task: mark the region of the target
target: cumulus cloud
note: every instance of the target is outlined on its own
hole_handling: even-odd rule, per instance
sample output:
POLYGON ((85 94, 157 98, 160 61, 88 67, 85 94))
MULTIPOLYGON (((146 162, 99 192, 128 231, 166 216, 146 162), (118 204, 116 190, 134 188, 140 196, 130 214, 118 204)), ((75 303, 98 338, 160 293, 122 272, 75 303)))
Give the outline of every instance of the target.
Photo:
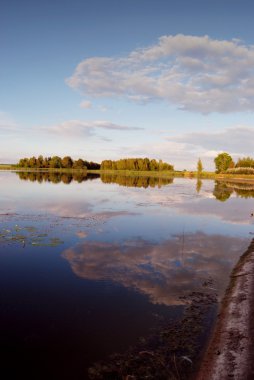
POLYGON ((69 120, 49 127, 44 127, 43 130, 53 133, 57 133, 65 135, 73 136, 81 135, 90 136, 94 135, 96 130, 101 129, 107 130, 124 131, 134 131, 143 130, 143 128, 137 127, 127 126, 111 123, 113 122, 103 120, 91 121, 73 120, 69 120))
POLYGON ((254 45, 245 45, 239 40, 216 40, 206 36, 194 36, 178 34, 174 36, 162 36, 155 45, 132 51, 129 55, 115 58, 107 57, 93 57, 86 59, 79 63, 71 77, 66 80, 67 84, 71 87, 78 90, 87 95, 95 97, 124 97, 136 102, 144 102, 156 100, 164 100, 182 109, 202 113, 219 112, 224 113, 240 111, 253 111, 254 101, 254 45))

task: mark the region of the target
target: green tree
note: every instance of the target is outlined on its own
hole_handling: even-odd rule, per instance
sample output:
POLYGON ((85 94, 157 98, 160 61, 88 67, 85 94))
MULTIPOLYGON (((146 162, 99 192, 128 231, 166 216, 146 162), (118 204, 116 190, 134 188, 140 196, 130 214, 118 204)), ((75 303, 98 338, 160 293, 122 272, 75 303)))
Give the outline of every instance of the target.
POLYGON ((61 161, 62 167, 65 168, 72 168, 73 164, 73 161, 71 157, 69 156, 65 156, 61 161))
POLYGON ((236 164, 236 167, 250 167, 254 168, 254 159, 250 157, 245 157, 238 159, 238 160, 236 164))
POLYGON ((78 160, 74 161, 73 168, 78 169, 84 169, 86 168, 84 160, 83 161, 80 157, 78 160))
POLYGON ((29 158, 28 165, 30 168, 35 168, 37 165, 37 161, 36 157, 32 156, 34 157, 29 158))
POLYGON ((48 168, 49 167, 49 163, 51 159, 49 156, 49 158, 45 157, 43 160, 43 168, 48 168))
POLYGON ((230 166, 233 161, 232 157, 228 154, 228 153, 224 152, 219 154, 218 155, 214 160, 216 168, 216 173, 220 173, 226 171, 230 166))
POLYGON ((62 166, 62 161, 60 157, 58 156, 53 156, 50 161, 49 166, 51 168, 61 168, 62 166))
POLYGON ((197 164, 197 176, 200 177, 201 177, 203 171, 203 167, 201 159, 199 157, 197 164))
POLYGON ((42 155, 41 155, 39 156, 38 156, 36 165, 37 165, 38 168, 43 168, 43 160, 44 160, 42 155))

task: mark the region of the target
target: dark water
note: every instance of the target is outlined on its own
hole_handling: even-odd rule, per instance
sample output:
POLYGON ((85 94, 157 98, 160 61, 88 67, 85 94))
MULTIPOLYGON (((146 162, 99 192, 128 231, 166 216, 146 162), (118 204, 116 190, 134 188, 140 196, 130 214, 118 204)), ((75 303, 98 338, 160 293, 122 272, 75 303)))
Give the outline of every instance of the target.
POLYGON ((178 318, 183 313, 183 303, 179 297, 200 288, 202 283, 208 278, 213 278, 213 285, 221 297, 226 286, 231 269, 250 241, 254 232, 253 219, 250 215, 254 210, 254 186, 240 183, 216 183, 206 180, 135 178, 109 176, 95 177, 73 176, 64 174, 0 172, 0 280, 1 370, 8 369, 8 378, 18 379, 21 375, 36 379, 87 379, 87 367, 115 352, 124 352, 128 347, 149 334, 151 330, 168 319, 178 318))

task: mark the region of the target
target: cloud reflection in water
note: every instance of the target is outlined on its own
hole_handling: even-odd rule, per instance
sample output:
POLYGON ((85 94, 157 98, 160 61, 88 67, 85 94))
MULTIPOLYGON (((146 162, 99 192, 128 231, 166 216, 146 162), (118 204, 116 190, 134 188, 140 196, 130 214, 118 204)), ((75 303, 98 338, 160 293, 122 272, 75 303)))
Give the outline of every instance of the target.
POLYGON ((114 243, 90 241, 86 241, 64 251, 63 256, 70 264, 73 271, 78 277, 99 281, 103 280, 115 282, 129 288, 135 289, 149 297, 151 302, 168 305, 180 304, 179 296, 194 290, 199 290, 203 281, 210 277, 214 279, 219 295, 223 294, 228 281, 228 277, 233 265, 248 245, 248 239, 231 237, 219 235, 208 235, 201 232, 197 232, 183 236, 178 235, 159 244, 155 244, 141 239, 122 243, 114 243))

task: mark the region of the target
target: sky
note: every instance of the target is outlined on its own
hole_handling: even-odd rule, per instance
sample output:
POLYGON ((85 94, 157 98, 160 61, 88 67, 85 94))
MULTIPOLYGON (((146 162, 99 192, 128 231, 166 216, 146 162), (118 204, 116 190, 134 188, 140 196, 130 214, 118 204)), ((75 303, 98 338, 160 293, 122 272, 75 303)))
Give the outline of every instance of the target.
POLYGON ((214 159, 218 153, 226 151, 236 160, 240 157, 253 155, 254 119, 254 33, 253 24, 254 2, 247 0, 74 0, 1 0, 0 23, 0 163, 15 163, 22 157, 59 155, 99 162, 105 159, 116 159, 128 157, 145 157, 161 159, 172 164, 179 170, 192 170, 196 168, 198 158, 201 158, 205 170, 214 170, 214 159))

